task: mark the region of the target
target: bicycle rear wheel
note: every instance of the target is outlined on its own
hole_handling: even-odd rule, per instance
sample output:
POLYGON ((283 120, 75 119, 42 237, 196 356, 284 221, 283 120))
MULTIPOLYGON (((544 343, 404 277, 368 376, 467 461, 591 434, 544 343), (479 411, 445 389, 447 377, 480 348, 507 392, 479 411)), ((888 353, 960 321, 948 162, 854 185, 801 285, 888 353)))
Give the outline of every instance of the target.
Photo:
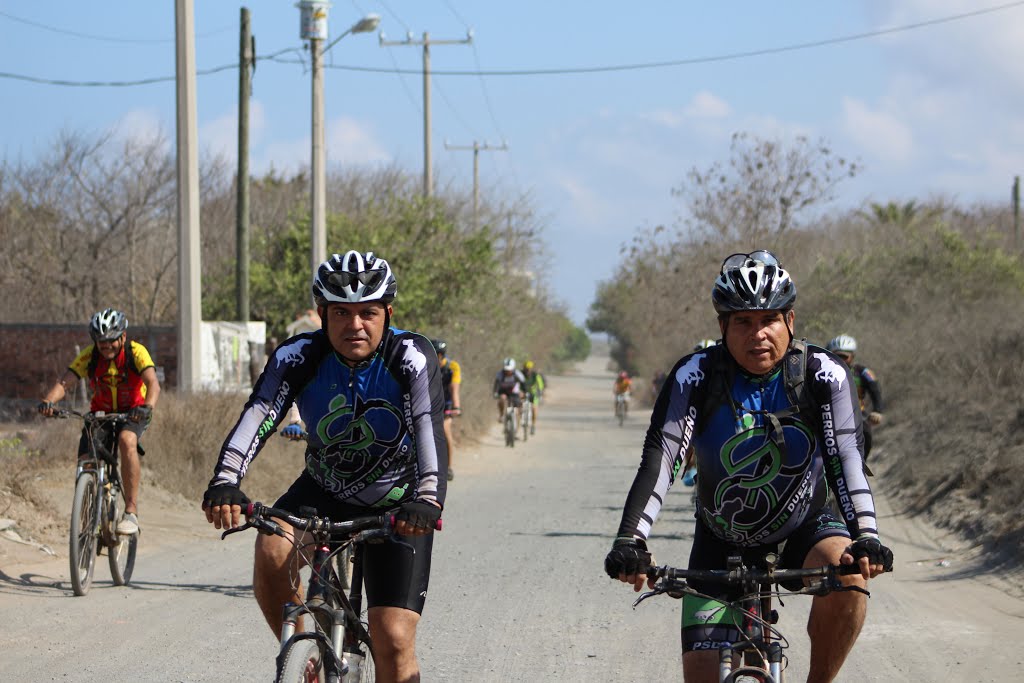
POLYGON ((74 594, 83 597, 88 591, 91 585, 97 552, 97 507, 99 503, 97 480, 94 474, 82 474, 77 479, 73 503, 69 539, 69 557, 71 581, 74 594))
POLYGON ((313 640, 306 639, 293 642, 284 653, 274 683, 319 683, 322 679, 321 652, 317 643, 313 640))
POLYGON ((109 566, 114 585, 123 586, 128 584, 133 573, 138 543, 138 533, 130 535, 120 535, 116 533, 116 526, 122 515, 124 506, 123 499, 119 488, 114 487, 111 491, 111 499, 109 503, 106 522, 110 531, 111 542, 108 546, 108 556, 109 566))
POLYGON ((376 681, 375 671, 375 667, 372 655, 365 645, 360 645, 359 653, 346 652, 344 657, 349 668, 349 672, 341 678, 344 683, 371 683, 376 681))

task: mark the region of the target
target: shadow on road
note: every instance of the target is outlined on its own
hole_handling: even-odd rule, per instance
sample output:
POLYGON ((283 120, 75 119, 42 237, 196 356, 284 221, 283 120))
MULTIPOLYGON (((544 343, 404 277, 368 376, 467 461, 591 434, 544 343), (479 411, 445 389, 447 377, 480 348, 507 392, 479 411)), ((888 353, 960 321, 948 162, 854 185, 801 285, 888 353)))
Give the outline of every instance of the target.
MULTIPOLYGON (((69 581, 27 572, 17 576, 11 576, 0 570, 0 595, 32 596, 41 597, 66 597, 74 594, 69 581)), ((106 589, 160 591, 191 591, 220 594, 230 597, 254 599, 252 585, 228 585, 185 583, 170 583, 139 581, 132 581, 128 586, 115 586, 109 581, 94 581, 90 592, 106 589)))

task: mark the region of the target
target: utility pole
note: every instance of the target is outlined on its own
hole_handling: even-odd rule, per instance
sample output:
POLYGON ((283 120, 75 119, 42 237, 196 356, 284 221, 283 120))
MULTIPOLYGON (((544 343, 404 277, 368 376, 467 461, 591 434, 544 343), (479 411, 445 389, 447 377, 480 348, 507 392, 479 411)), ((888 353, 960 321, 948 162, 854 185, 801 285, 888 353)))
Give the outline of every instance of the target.
POLYGON ((251 76, 255 66, 255 47, 250 28, 250 10, 242 6, 240 18, 239 90, 238 151, 236 185, 237 200, 236 208, 236 320, 244 322, 249 321, 249 217, 249 102, 251 95, 251 76))
POLYGON ((430 45, 439 45, 471 44, 473 36, 472 30, 468 30, 466 39, 458 40, 443 40, 431 39, 428 32, 424 32, 422 40, 418 41, 414 40, 410 31, 405 41, 387 41, 383 33, 380 36, 380 43, 381 47, 396 46, 423 46, 423 99, 424 121, 424 165, 423 178, 424 196, 429 199, 433 196, 433 184, 431 158, 431 120, 430 89, 430 45))
POLYGON ((1014 227, 1014 247, 1019 249, 1020 227, 1020 177, 1015 175, 1012 190, 1013 217, 1014 227))
POLYGON ((475 140, 471 146, 463 146, 451 145, 445 140, 445 148, 451 150, 473 151, 473 212, 474 228, 479 229, 480 224, 479 217, 479 153, 481 150, 486 151, 505 151, 508 149, 507 144, 503 141, 501 146, 492 146, 485 142, 482 145, 475 140))
POLYGON ((201 378, 199 329, 201 322, 200 275, 200 243, 198 163, 193 0, 175 0, 176 58, 176 100, 178 227, 178 351, 177 386, 180 393, 189 394, 198 390, 201 378))

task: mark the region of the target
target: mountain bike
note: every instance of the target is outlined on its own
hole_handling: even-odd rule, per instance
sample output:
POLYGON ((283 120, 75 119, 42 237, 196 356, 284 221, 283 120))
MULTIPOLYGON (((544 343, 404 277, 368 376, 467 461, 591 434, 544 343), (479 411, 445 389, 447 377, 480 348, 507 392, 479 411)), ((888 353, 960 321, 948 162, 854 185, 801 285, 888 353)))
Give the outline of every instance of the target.
MULTIPOLYGON (((364 543, 393 537, 394 516, 391 511, 338 523, 316 515, 315 510, 303 507, 299 516, 258 503, 251 503, 242 507, 247 520, 245 525, 223 532, 222 537, 253 527, 260 531, 286 537, 284 531, 274 518, 287 522, 296 531, 309 532, 313 549, 312 557, 305 556, 311 569, 305 600, 300 604, 289 603, 285 605, 280 649, 277 658, 276 683, 354 683, 375 680, 373 649, 363 606, 363 578, 362 555, 364 543), (339 567, 343 549, 353 549, 350 586, 343 585, 344 567, 339 567), (297 631, 297 622, 304 615, 312 615, 315 628, 309 631, 297 631)), ((294 535, 290 539, 300 554, 304 552, 299 540, 294 535)))
POLYGON ((776 626, 779 619, 778 612, 772 608, 772 598, 799 595, 823 596, 833 592, 854 591, 870 595, 864 588, 843 585, 838 576, 860 573, 858 565, 827 565, 819 567, 792 569, 777 569, 778 555, 769 552, 763 559, 763 567, 748 566, 739 555, 729 556, 725 570, 695 570, 661 566, 648 568, 647 576, 658 580, 653 589, 641 595, 633 604, 634 608, 649 597, 665 594, 677 599, 689 595, 717 601, 719 607, 702 611, 698 616, 708 623, 731 623, 741 634, 740 639, 719 649, 719 683, 783 683, 788 642, 776 626), (688 586, 687 579, 719 583, 734 589, 740 596, 734 600, 712 598, 688 586), (803 579, 813 579, 809 584, 797 590, 773 589, 773 584, 803 579))
POLYGON ((615 415, 620 427, 623 426, 628 410, 628 394, 624 392, 615 395, 615 415))
MULTIPOLYGON (((352 585, 354 561, 354 544, 345 544, 337 554, 336 561, 340 583, 343 589, 349 589, 352 585)), ((308 434, 304 429, 296 436, 286 435, 283 431, 279 434, 290 441, 301 442, 305 443, 308 439, 308 434)))
POLYGON ((522 424, 522 440, 526 442, 533 428, 532 408, 534 399, 533 394, 528 392, 524 397, 522 411, 523 409, 522 424))
MULTIPOLYGON (((65 409, 54 412, 53 418, 80 417, 85 424, 89 449, 86 455, 78 460, 69 534, 69 559, 72 588, 75 596, 85 596, 92 583, 96 557, 105 547, 114 586, 128 585, 134 569, 139 534, 117 534, 116 527, 124 511, 124 496, 117 463, 117 435, 120 427, 128 421, 127 415, 122 413, 82 413, 65 409)), ((144 452, 140 445, 138 449, 140 457, 144 452)))
POLYGON ((511 396, 507 396, 503 425, 505 438, 505 443, 507 447, 514 447, 517 436, 517 419, 516 410, 511 396))

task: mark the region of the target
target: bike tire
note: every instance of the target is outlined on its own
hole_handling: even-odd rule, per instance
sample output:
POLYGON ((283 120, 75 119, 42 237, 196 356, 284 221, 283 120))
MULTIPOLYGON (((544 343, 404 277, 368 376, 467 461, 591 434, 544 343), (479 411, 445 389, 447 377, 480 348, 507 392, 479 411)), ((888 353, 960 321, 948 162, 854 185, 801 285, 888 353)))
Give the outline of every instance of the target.
POLYGON ((84 474, 77 478, 71 516, 69 539, 69 560, 71 581, 74 594, 78 596, 85 596, 91 585, 97 552, 97 508, 99 501, 97 480, 94 474, 84 474))
POLYGON ((624 404, 620 402, 617 406, 616 414, 617 416, 619 426, 621 427, 624 425, 625 415, 625 409, 624 404))
POLYGON ((529 413, 530 407, 528 403, 524 408, 524 414, 522 422, 522 441, 525 443, 528 439, 530 423, 531 418, 529 417, 529 413))
POLYGON ((321 679, 319 675, 322 669, 320 648, 314 640, 304 639, 293 642, 284 653, 281 659, 281 664, 274 683, 318 683, 321 679))
POLYGON ((130 535, 118 535, 115 528, 123 510, 123 501, 120 490, 115 488, 111 493, 111 499, 106 520, 109 526, 111 542, 107 548, 109 567, 114 585, 123 586, 129 584, 134 568, 138 543, 138 533, 130 535))
POLYGON ((516 438, 516 429, 514 417, 509 415, 505 420, 505 439, 507 447, 514 447, 516 438))

